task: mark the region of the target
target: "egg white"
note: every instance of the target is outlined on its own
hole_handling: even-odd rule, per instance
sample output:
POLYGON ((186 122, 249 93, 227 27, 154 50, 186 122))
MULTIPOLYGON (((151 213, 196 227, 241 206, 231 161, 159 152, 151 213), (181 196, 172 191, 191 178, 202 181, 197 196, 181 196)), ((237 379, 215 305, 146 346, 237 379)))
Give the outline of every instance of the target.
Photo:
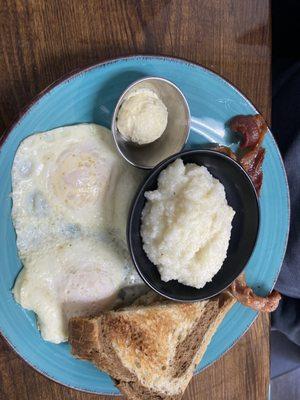
POLYGON ((67 339, 67 322, 70 316, 92 314, 111 305, 119 289, 128 281, 135 282, 139 280, 130 265, 125 236, 127 215, 132 198, 142 177, 141 173, 125 162, 116 152, 110 132, 106 129, 94 124, 82 124, 55 129, 51 131, 32 135, 22 142, 16 154, 12 170, 12 216, 17 236, 17 247, 24 267, 18 277, 13 291, 16 299, 23 307, 36 312, 43 339, 58 343, 67 339))
POLYGON ((107 307, 112 303, 125 278, 124 260, 122 256, 116 252, 114 248, 85 239, 72 241, 51 251, 40 252, 27 258, 25 266, 19 276, 13 290, 15 298, 23 307, 34 311, 38 316, 38 323, 44 339, 57 343, 67 340, 67 324, 70 317, 80 315, 93 315, 107 307))

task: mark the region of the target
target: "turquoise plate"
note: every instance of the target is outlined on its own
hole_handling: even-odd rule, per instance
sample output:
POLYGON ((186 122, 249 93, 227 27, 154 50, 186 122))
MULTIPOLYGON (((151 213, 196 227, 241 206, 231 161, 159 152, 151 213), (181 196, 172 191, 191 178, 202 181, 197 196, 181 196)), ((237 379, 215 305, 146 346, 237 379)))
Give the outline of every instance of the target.
MULTIPOLYGON (((229 145, 234 148, 237 142, 233 134, 227 130, 226 123, 235 114, 252 114, 257 112, 253 105, 233 86, 217 75, 197 65, 173 58, 146 56, 135 56, 102 63, 74 74, 47 89, 26 111, 8 133, 3 142, 0 152, 0 284, 0 329, 3 335, 19 355, 37 370, 52 379, 69 387, 91 392, 107 394, 119 394, 110 378, 87 362, 77 360, 71 356, 69 344, 55 345, 42 340, 36 327, 34 314, 24 310, 14 301, 11 290, 21 266, 17 253, 16 240, 11 218, 11 169, 15 153, 21 141, 32 133, 52 129, 59 126, 87 122, 93 122, 109 127, 114 107, 119 96, 128 85, 135 80, 147 76, 161 76, 175 83, 184 93, 190 106, 192 118, 192 127, 187 147, 194 148, 213 142, 229 145)), ((264 141, 266 156, 263 167, 264 175, 263 189, 260 197, 261 221, 258 243, 246 269, 247 279, 259 294, 265 295, 272 289, 279 273, 285 251, 289 225, 289 199, 286 177, 280 154, 272 134, 268 132, 264 141)), ((257 316, 255 312, 240 305, 235 305, 222 323, 209 346, 197 372, 214 362, 232 346, 246 331, 257 316)))

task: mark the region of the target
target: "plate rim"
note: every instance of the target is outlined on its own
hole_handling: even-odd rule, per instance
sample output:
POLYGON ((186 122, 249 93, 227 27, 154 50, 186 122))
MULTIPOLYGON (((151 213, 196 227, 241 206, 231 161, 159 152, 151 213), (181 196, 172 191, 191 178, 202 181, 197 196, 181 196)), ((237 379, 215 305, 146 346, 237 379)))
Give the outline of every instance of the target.
MULTIPOLYGON (((12 131, 21 123, 23 119, 30 110, 34 106, 46 95, 58 86, 65 84, 77 77, 97 68, 101 68, 120 62, 134 59, 141 60, 149 60, 153 59, 157 60, 174 62, 181 64, 185 64, 201 70, 217 79, 222 81, 235 91, 257 112, 262 115, 260 111, 243 92, 228 79, 200 63, 194 62, 182 57, 177 57, 160 54, 139 54, 123 55, 125 56, 107 58, 102 61, 93 63, 87 66, 75 68, 56 79, 35 95, 19 112, 9 125, 4 131, 0 139, 0 153, 2 152, 2 148, 12 131)), ((14 352, 32 368, 37 372, 56 383, 72 389, 87 393, 112 396, 116 397, 122 395, 119 393, 94 391, 89 389, 78 387, 59 381, 37 366, 34 365, 21 355, 15 347, 4 334, 0 325, 0 335, 14 352)), ((271 289, 272 290, 277 280, 281 270, 287 247, 290 227, 290 197, 288 181, 281 153, 268 123, 266 122, 268 133, 277 148, 281 167, 284 177, 286 190, 287 210, 287 215, 288 225, 284 245, 284 251, 280 261, 280 267, 277 274, 272 282, 271 289)), ((257 312, 250 324, 248 324, 242 334, 227 347, 220 355, 217 359, 209 363, 200 371, 195 371, 194 375, 198 375, 229 351, 246 333, 258 317, 259 313, 257 312)))

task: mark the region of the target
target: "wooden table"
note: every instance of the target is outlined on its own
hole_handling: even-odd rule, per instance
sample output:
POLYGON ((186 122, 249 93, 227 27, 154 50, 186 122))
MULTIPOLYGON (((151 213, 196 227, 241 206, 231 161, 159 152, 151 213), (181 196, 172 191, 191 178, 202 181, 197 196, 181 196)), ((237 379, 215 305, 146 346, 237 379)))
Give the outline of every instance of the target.
MULTIPOLYGON (((0 102, 1 130, 7 128, 18 115, 19 111, 38 93, 58 78, 74 69, 98 62, 110 57, 140 53, 161 54, 181 57, 198 62, 224 76, 240 88, 254 103, 266 118, 270 120, 270 0, 163 0, 159 1, 93 0, 2 0, 0 9, 1 27, 0 102)), ((184 397, 185 400, 241 400, 266 400, 269 380, 269 320, 267 316, 260 316, 245 336, 223 357, 191 382, 184 397)), ((76 392, 50 381, 36 372, 23 361, 0 338, 0 400, 60 400, 65 399, 90 400, 102 398, 106 400, 110 398, 76 392)))

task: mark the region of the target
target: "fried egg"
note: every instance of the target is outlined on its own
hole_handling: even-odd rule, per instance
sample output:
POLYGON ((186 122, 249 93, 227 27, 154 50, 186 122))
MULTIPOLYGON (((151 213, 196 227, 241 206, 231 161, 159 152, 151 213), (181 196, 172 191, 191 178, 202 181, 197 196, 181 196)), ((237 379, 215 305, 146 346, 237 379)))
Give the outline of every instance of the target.
POLYGON ((12 171, 12 216, 17 236, 17 247, 24 267, 18 277, 13 290, 15 298, 24 308, 32 310, 37 314, 39 328, 44 339, 57 343, 67 340, 67 321, 72 316, 93 314, 112 305, 120 289, 129 284, 141 283, 130 261, 126 245, 126 222, 130 204, 136 189, 142 178, 142 174, 124 161, 116 152, 110 132, 106 129, 94 124, 81 124, 55 129, 48 132, 35 134, 24 140, 19 147, 14 160, 12 171))

